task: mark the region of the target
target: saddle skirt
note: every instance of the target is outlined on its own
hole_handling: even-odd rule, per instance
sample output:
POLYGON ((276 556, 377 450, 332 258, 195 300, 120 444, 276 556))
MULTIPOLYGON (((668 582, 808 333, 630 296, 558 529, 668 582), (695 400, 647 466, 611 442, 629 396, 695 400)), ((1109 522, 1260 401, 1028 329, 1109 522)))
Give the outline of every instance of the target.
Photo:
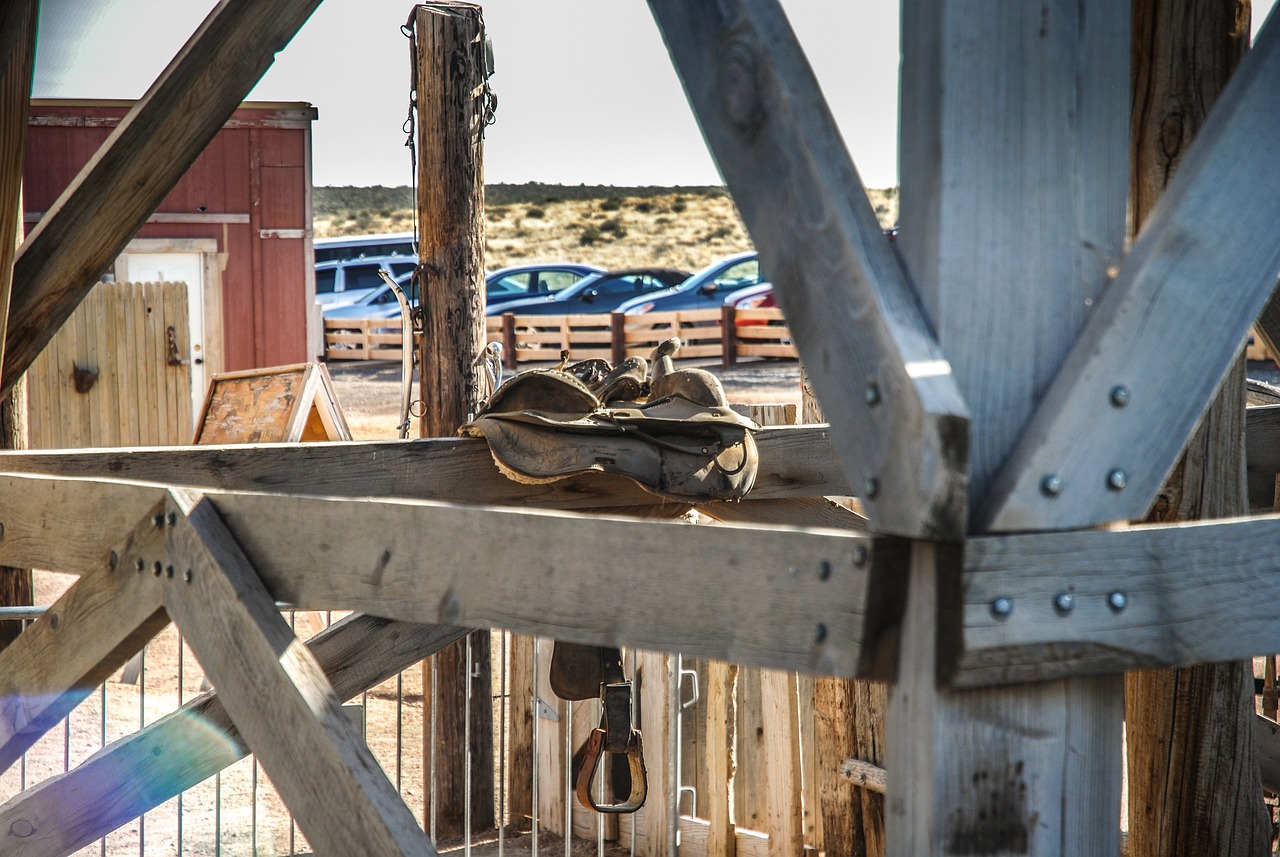
POLYGON ((589 360, 555 369, 523 371, 501 384, 475 418, 459 430, 460 435, 485 438, 500 472, 515 481, 531 484, 551 482, 590 472, 612 473, 628 477, 652 493, 670 499, 688 502, 742 499, 753 486, 759 463, 753 433, 761 426, 729 408, 720 380, 704 369, 673 369, 670 358, 678 344, 656 352, 652 367, 643 358, 630 358, 614 368, 602 360, 589 360))

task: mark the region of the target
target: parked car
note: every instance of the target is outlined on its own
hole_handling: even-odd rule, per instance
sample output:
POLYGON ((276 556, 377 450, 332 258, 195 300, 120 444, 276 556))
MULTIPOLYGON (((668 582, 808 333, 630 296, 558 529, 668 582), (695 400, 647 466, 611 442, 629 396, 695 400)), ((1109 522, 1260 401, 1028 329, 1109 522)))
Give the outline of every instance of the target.
POLYGON ((638 268, 596 273, 585 277, 573 285, 547 296, 522 299, 487 308, 486 315, 498 315, 509 312, 519 315, 550 315, 612 312, 620 303, 651 293, 661 292, 691 276, 689 271, 665 268, 638 268))
POLYGON ((486 276, 486 308, 531 297, 556 293, 575 284, 585 276, 603 271, 603 269, 590 265, 575 263, 547 263, 509 267, 495 271, 486 276))
POLYGON ((682 310, 719 308, 729 294, 745 287, 759 284, 763 280, 757 255, 754 251, 732 255, 716 262, 672 288, 659 292, 631 299, 618 306, 618 311, 630 314, 682 310))
POLYGON ((313 244, 314 263, 318 264, 323 262, 353 260, 386 256, 397 256, 415 259, 417 255, 414 244, 414 236, 412 232, 336 237, 314 239, 313 244))
MULTIPOLYGON (((350 303, 322 307, 322 318, 327 319, 398 319, 401 315, 400 305, 391 287, 380 279, 381 286, 367 293, 359 299, 350 303)), ((408 290, 413 268, 409 271, 393 278, 410 299, 412 305, 414 297, 408 290)))
POLYGON ((387 270, 395 277, 411 273, 416 265, 416 256, 393 255, 330 261, 317 263, 315 267, 316 302, 324 306, 339 306, 353 303, 386 285, 378 274, 378 270, 387 270))
POLYGON ((736 309, 755 309, 777 307, 771 282, 763 282, 758 284, 746 287, 730 293, 723 300, 723 306, 732 306, 736 309))

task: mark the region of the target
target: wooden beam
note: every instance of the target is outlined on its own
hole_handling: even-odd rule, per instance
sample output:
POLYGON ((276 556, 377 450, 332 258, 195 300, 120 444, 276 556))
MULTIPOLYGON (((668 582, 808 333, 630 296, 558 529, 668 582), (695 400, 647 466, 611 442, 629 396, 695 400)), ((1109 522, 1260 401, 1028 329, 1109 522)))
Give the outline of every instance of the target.
POLYGON ((20 227, 24 155, 32 84, 39 0, 13 0, 0 9, 0 363, 2 363, 5 346, 4 330, 7 323, 16 247, 22 236, 20 227))
MULTIPOLYGON (((14 797, 0 809, 0 830, 10 830, 17 822, 25 822, 32 835, 5 845, 9 857, 61 857, 87 845, 244 757, 248 751, 216 693, 207 693, 144 728, 112 743, 72 770, 47 779, 14 797)), ((336 622, 306 642, 339 697, 346 700, 370 688, 464 635, 468 630, 451 626, 420 626, 355 613, 336 622)))
POLYGON ((314 10, 321 0, 286 0, 268 5, 252 0, 221 0, 157 79, 28 236, 15 262, 7 347, 0 392, 8 392, 119 253, 175 185, 314 10))
POLYGON ((1280 28, 1268 27, 1235 73, 1118 272, 1094 308, 1086 326, 998 478, 981 520, 993 531, 1068 529, 1144 517, 1257 315, 1274 288, 1280 264, 1280 242, 1236 226, 1241 222, 1271 225, 1280 222, 1280 173, 1273 169, 1274 140, 1280 135, 1280 28), (1166 355, 1194 349, 1197 358, 1177 372, 1168 371, 1166 355))
POLYGON ((208 502, 199 496, 175 496, 168 508, 163 561, 176 575, 161 577, 165 607, 214 685, 229 715, 273 782, 317 854, 434 856, 436 851, 342 709, 341 702, 310 651, 296 639, 232 535, 208 502))
POLYGON ((959 538, 967 529, 966 478, 969 439, 966 407, 912 285, 890 243, 885 238, 799 44, 776 0, 727 0, 717 3, 650 0, 650 5, 708 143, 779 296, 804 363, 833 427, 836 450, 877 532, 945 539, 959 538))
POLYGON ((75 583, 33 624, 0 653, 0 771, 6 770, 41 737, 169 623, 152 580, 151 558, 157 557, 163 536, 153 519, 163 507, 157 504, 113 551, 114 560, 103 562, 75 583))
POLYGON ((1238 659, 1280 650, 1280 629, 1265 606, 1280 598, 1275 547, 1280 536, 1280 517, 1140 527, 1122 531, 1090 531, 972 539, 965 547, 963 652, 951 680, 961 687, 1015 683, 1150 667, 1176 667, 1238 659), (1071 609, 1063 612, 1057 598, 1069 594, 1071 609), (992 608, 1002 598, 1007 600, 1008 611, 992 608))
POLYGON ((1270 512, 1274 507, 1276 477, 1280 472, 1280 405, 1267 405, 1247 408, 1245 416, 1245 459, 1249 509, 1255 511, 1270 512))
MULTIPOLYGON (((494 464, 485 441, 474 438, 433 438, 410 441, 157 447, 153 448, 0 452, 0 472, 131 480, 235 491, 267 491, 295 495, 407 498, 572 510, 671 504, 627 479, 605 474, 582 476, 543 485, 525 485, 505 478, 494 464)), ((767 428, 756 435, 760 464, 756 482, 747 501, 848 494, 852 493, 836 458, 828 425, 767 428)))
POLYGON ((1280 724, 1260 715, 1255 715, 1254 723, 1254 744, 1257 751, 1257 759, 1263 788, 1274 793, 1280 791, 1280 724))
MULTIPOLYGON (((351 609, 409 621, 491 627, 603 645, 627 645, 779 668, 851 675, 858 669, 868 574, 881 563, 890 579, 903 550, 891 539, 874 539, 834 531, 760 530, 732 526, 694 527, 676 523, 581 517, 559 513, 454 506, 424 501, 331 500, 212 492, 209 496, 275 599, 305 609, 351 609), (714 610, 689 592, 717 592, 714 610)), ((101 562, 102 550, 62 537, 56 525, 70 509, 82 513, 130 502, 137 491, 158 490, 127 484, 2 475, 0 479, 0 519, 7 525, 0 546, 0 562, 77 571, 72 562, 101 562)))
POLYGON ((724 523, 775 525, 840 529, 871 535, 868 519, 825 497, 796 497, 742 502, 723 501, 696 507, 702 514, 724 523))

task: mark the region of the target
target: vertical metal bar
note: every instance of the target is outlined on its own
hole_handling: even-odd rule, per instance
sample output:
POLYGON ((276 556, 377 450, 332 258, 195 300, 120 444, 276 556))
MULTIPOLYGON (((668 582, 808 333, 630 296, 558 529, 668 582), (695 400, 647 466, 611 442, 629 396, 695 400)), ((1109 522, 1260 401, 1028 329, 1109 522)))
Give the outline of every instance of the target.
MULTIPOLYGON (((139 654, 139 663, 140 667, 138 676, 139 698, 139 729, 145 728, 146 668, 146 646, 139 654)), ((145 857, 145 828, 146 814, 139 815, 139 857, 145 857)))
MULTIPOLYGON (((678 765, 671 763, 678 760, 679 746, 677 742, 678 728, 669 728, 667 732, 668 740, 667 800, 668 806, 667 855, 678 855, 679 841, 679 797, 678 788, 679 776, 678 765)), ((666 658, 667 665, 668 697, 668 723, 677 723, 680 712, 679 689, 680 680, 679 665, 679 655, 666 658)))
POLYGON ((467 634, 465 638, 464 679, 465 688, 464 699, 464 818, 465 837, 464 856, 471 857, 472 837, 471 767, 473 762, 470 743, 471 723, 471 708, 473 679, 472 672, 472 634, 467 634))
MULTIPOLYGON (((631 700, 631 717, 633 723, 639 723, 640 712, 639 705, 641 686, 637 672, 637 654, 635 649, 629 649, 628 654, 630 662, 630 674, 633 684, 633 692, 631 700)), ((635 815, 632 815, 629 848, 630 857, 636 857, 637 851, 637 827, 635 815)))
POLYGON ((215 774, 215 857, 221 857, 222 852, 221 847, 222 839, 221 816, 222 803, 221 794, 221 773, 220 771, 215 774))
POLYGON ((257 817, 258 775, 258 764, 255 755, 252 759, 251 773, 251 857, 258 857, 258 822, 257 817))
POLYGON ((431 658, 431 706, 429 727, 430 731, 430 750, 429 754, 430 764, 430 837, 434 843, 437 839, 438 798, 437 777, 437 757, 438 713, 439 696, 438 691, 438 659, 434 654, 431 658))
MULTIPOLYGON (((597 857, 604 857, 604 815, 596 812, 596 823, 597 857)), ((605 787, 608 770, 601 770, 602 776, 598 776, 598 799, 602 805, 607 797, 605 787)), ((603 722, 604 704, 603 697, 599 700, 597 722, 603 722)), ((611 765, 614 760, 610 760, 611 765)))
MULTIPOLYGON (((184 703, 184 663, 185 659, 184 648, 184 636, 179 628, 177 635, 178 658, 177 671, 178 695, 178 707, 181 708, 184 703)), ((181 857, 183 849, 183 830, 184 792, 180 792, 177 797, 177 847, 178 857, 181 857)))
MULTIPOLYGON (((100 688, 100 750, 106 746, 107 726, 107 709, 108 705, 107 688, 107 683, 104 682, 100 688)), ((106 857, 106 835, 99 840, 100 857, 106 857)))
POLYGON ((402 791, 403 741, 403 671, 397 673, 396 712, 396 787, 398 793, 402 791))
POLYGON ((573 702, 566 700, 565 707, 566 714, 564 725, 564 777, 563 781, 564 815, 564 851, 565 857, 572 857, 571 849, 572 839, 572 806, 573 792, 571 780, 572 750, 573 702))
POLYGON ((499 771, 498 784, 499 794, 498 817, 498 857, 504 857, 506 823, 507 771, 506 739, 507 735, 509 692, 508 683, 509 672, 508 651, 509 633, 503 630, 500 634, 500 675, 499 708, 499 771))
POLYGON ((531 757, 533 761, 531 767, 531 855, 538 857, 540 817, 539 812, 539 794, 538 757, 541 715, 539 709, 539 640, 534 636, 532 648, 532 682, 530 706, 532 713, 532 721, 531 738, 533 746, 531 757))

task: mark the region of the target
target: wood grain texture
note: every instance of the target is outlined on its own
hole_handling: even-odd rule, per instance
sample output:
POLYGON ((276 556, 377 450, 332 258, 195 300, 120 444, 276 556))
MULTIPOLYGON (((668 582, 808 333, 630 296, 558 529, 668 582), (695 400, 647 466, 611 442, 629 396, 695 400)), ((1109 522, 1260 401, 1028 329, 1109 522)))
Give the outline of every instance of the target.
POLYGON ((45 613, 0 654, 0 771, 7 770, 29 748, 169 623, 150 569, 150 560, 161 553, 162 535, 149 514, 115 547, 115 565, 105 562, 75 583, 45 613), (135 568, 135 563, 145 563, 145 572, 135 568))
POLYGON ((210 504, 198 496, 175 497, 168 507, 178 520, 165 528, 166 561, 178 570, 162 593, 169 613, 215 686, 228 714, 265 769, 317 854, 341 855, 435 855, 435 849, 373 757, 311 652, 294 636, 243 553, 210 504))
POLYGON ((766 747, 764 776, 767 783, 764 833, 769 837, 768 854, 772 857, 790 857, 804 852, 801 799, 802 794, 799 715, 795 674, 765 669, 761 675, 762 697, 764 705, 764 735, 766 747))
POLYGON ((845 772, 845 761, 851 759, 881 769, 885 763, 887 738, 885 717, 888 704, 888 688, 885 683, 820 676, 816 684, 815 708, 817 716, 817 766, 815 771, 822 822, 822 849, 832 857, 880 857, 884 855, 885 802, 883 787, 876 793, 872 786, 845 772))
POLYGON ((1271 166, 1280 119, 1280 28, 1264 28, 1257 45, 1241 63, 1089 320, 998 479, 982 519, 993 530, 1065 529, 1144 517, 1239 348, 1245 333, 1274 288, 1280 263, 1280 243, 1234 227, 1242 218, 1259 223, 1280 223, 1280 176, 1271 166), (1167 353, 1194 348, 1197 358, 1178 372, 1168 372, 1167 353), (1040 491, 1047 473, 1060 477, 1063 490, 1055 496, 1040 491), (1125 473, 1124 490, 1108 488, 1109 474, 1116 469, 1125 473), (1111 391, 1123 386, 1130 395, 1123 408, 1112 403, 1111 391))
MULTIPOLYGON (((625 479, 603 474, 577 477, 543 485, 525 485, 505 478, 495 466, 485 441, 473 438, 434 438, 411 441, 384 441, 282 445, 180 446, 142 449, 0 452, 0 472, 133 480, 228 490, 266 491, 302 495, 431 499, 566 510, 672 504, 625 479)), ((850 494, 850 488, 834 454, 829 426, 819 425, 765 429, 756 435, 760 464, 755 486, 744 503, 790 497, 813 497, 850 494)))
POLYGON ((718 3, 686 3, 679 0, 650 0, 650 5, 709 146, 775 286, 801 356, 833 426, 836 450, 877 532, 954 539, 966 530, 967 410, 912 285, 880 227, 798 42, 776 0, 728 0, 718 3))
POLYGON ((1276 474, 1280 474, 1280 404, 1248 407, 1245 416, 1245 458, 1249 510, 1267 512, 1273 509, 1276 474))
MULTIPOLYGON (((604 645, 625 644, 762 665, 852 676, 858 667, 867 574, 879 562, 891 569, 903 560, 899 543, 832 531, 760 530, 726 525, 710 527, 506 509, 461 507, 424 501, 330 500, 242 494, 210 494, 233 534, 276 599, 304 609, 353 609, 405 620, 496 627, 604 645), (651 573, 638 578, 629 563, 616 562, 618 545, 643 544, 651 573), (683 597, 689 591, 721 591, 720 609, 709 615, 700 600, 683 597), (630 608, 615 616, 619 602, 630 608)), ((132 484, 0 476, 0 519, 6 522, 6 537, 0 541, 0 562, 76 572, 96 568, 125 527, 112 520, 121 510, 150 499, 134 521, 163 494, 163 489, 132 484), (68 540, 60 536, 78 516, 84 516, 80 539, 68 540)))
MULTIPOLYGON (((246 756, 248 750, 215 693, 207 693, 135 733, 115 741, 69 772, 49 778, 0 805, 0 830, 9 830, 14 823, 24 820, 35 831, 31 836, 6 842, 7 857, 61 857, 87 845, 246 756)), ((466 633, 465 629, 448 626, 420 626, 356 614, 341 619, 306 642, 340 698, 348 699, 379 683, 466 633)))
POLYGON ((0 390, 8 391, 119 253, 174 186, 321 1, 292 0, 266 5, 250 0, 225 0, 219 3, 28 236, 15 262, 6 358, 0 390))
POLYGON ((703 756, 705 771, 705 787, 699 795, 699 811, 707 820, 705 851, 707 857, 735 857, 735 829, 731 814, 732 797, 736 760, 734 749, 735 697, 738 666, 713 659, 708 665, 704 711, 706 747, 703 756))
POLYGON ((1273 546, 1280 535, 1280 517, 1136 527, 1119 532, 1094 531, 973 539, 965 547, 964 651, 952 680, 960 686, 1019 682, 1160 666, 1171 667, 1236 659, 1280 650, 1280 631, 1266 611, 1241 610, 1239 605, 1266 603, 1280 595, 1273 546), (997 597, 1010 597, 1014 609, 1004 620, 992 616, 991 603, 997 597), (1073 608, 1068 616, 1058 616, 1053 599, 1062 592, 1073 594, 1073 608), (1111 593, 1123 594, 1125 607, 1117 612, 1108 605, 1111 593))
POLYGON ((479 380, 484 370, 474 365, 485 344, 483 135, 484 131, 485 39, 480 6, 463 2, 439 2, 417 7, 415 27, 417 113, 419 250, 422 278, 423 336, 420 349, 420 397, 424 403, 419 435, 426 437, 450 436, 477 411, 484 394, 479 380))
MULTIPOLYGON (((1128 92, 1115 83, 1128 75, 1128 6, 1100 0, 1064 0, 1012 5, 992 0, 960 5, 910 0, 903 4, 901 252, 936 322, 940 341, 971 411, 972 504, 979 505, 1084 321, 1086 302, 1106 285, 1106 267, 1123 248, 1128 92)), ((886 849, 889 854, 938 855, 978 854, 1083 855, 1115 854, 1119 851, 1120 729, 1123 698, 1119 679, 1069 681, 975 692, 938 688, 935 667, 945 670, 963 646, 955 635, 960 589, 958 558, 949 547, 916 542, 913 551, 896 684, 890 697, 888 761, 893 782, 907 784, 889 794, 886 849)))
POLYGON ((4 331, 7 325, 16 248, 22 239, 22 186, 26 136, 33 75, 39 0, 14 0, 0 9, 0 361, 3 357, 5 346, 4 331))

